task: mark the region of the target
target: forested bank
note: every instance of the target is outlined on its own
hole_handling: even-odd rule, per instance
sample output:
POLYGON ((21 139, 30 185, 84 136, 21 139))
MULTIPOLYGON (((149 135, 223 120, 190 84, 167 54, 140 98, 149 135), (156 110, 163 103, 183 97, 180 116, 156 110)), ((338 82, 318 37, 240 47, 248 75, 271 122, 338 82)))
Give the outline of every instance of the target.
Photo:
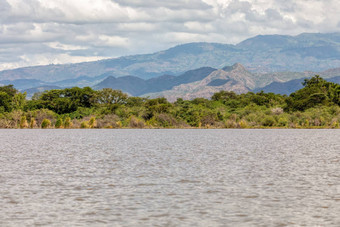
POLYGON ((304 81, 304 87, 288 96, 271 93, 255 93, 237 94, 233 92, 223 91, 216 93, 210 99, 198 98, 191 100, 178 99, 173 103, 168 102, 165 98, 152 99, 139 97, 130 97, 126 94, 118 90, 106 89, 96 91, 88 87, 82 88, 75 87, 58 90, 52 90, 41 93, 37 93, 28 101, 25 93, 20 93, 11 85, 0 87, 0 128, 339 128, 340 116, 340 85, 326 81, 317 75, 312 78, 304 81))

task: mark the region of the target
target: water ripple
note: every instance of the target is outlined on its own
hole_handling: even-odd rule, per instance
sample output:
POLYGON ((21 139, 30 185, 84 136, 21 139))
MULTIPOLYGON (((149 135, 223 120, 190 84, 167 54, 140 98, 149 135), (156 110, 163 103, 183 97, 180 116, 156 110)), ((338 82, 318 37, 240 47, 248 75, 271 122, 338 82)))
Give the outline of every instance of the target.
POLYGON ((34 225, 61 226, 340 226, 340 151, 340 130, 0 130, 0 226, 30 226, 34 225))

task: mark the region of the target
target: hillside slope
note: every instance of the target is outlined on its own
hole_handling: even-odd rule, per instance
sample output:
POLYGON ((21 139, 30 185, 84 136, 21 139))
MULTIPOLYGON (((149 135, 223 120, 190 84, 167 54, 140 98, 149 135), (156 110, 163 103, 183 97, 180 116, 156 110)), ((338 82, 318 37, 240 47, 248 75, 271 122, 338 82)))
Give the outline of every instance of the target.
POLYGON ((151 54, 127 56, 123 57, 92 62, 87 62, 75 64, 55 65, 29 67, 3 71, 0 72, 0 80, 31 79, 42 80, 48 82, 54 82, 60 80, 74 79, 82 76, 95 77, 109 72, 116 77, 131 75, 135 75, 144 79, 148 79, 166 74, 171 75, 179 75, 189 70, 207 66, 215 68, 222 68, 226 65, 230 65, 238 62, 244 65, 252 72, 305 71, 322 71, 331 68, 340 67, 340 33, 318 34, 320 33, 308 33, 295 36, 269 35, 253 37, 235 45, 212 43, 190 43, 177 46, 166 50, 151 54))

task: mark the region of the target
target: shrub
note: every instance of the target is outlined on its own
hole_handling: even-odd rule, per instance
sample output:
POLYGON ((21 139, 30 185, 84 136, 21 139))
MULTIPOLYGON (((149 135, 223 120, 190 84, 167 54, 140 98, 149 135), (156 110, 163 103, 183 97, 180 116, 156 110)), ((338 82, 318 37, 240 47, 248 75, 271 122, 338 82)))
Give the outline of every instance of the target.
POLYGON ((228 128, 237 128, 238 126, 236 122, 236 121, 230 119, 225 122, 225 127, 228 128))
POLYGON ((95 117, 91 117, 88 123, 89 124, 89 128, 95 128, 96 126, 96 121, 95 117))
POLYGON ((117 128, 122 128, 122 122, 121 121, 118 121, 116 122, 117 128))
POLYGON ((339 128, 339 121, 338 123, 337 119, 333 119, 331 123, 331 127, 334 128, 339 128))
POLYGON ((247 121, 242 119, 239 123, 238 123, 240 128, 248 128, 248 124, 247 121))
POLYGON ((96 122, 98 128, 116 128, 117 126, 116 122, 119 121, 119 117, 117 115, 113 114, 108 114, 110 115, 105 115, 104 117, 100 118, 97 119, 96 122))
POLYGON ((66 117, 66 118, 64 122, 64 128, 68 128, 72 127, 71 117, 70 119, 70 117, 66 117))
POLYGON ((63 120, 60 118, 58 118, 55 124, 55 128, 63 128, 63 120))
POLYGON ((201 118, 201 122, 203 126, 210 126, 215 125, 216 121, 215 122, 216 118, 216 115, 212 113, 209 113, 205 115, 201 118))
POLYGON ((283 109, 279 107, 271 109, 272 114, 277 115, 279 115, 283 113, 283 109))
POLYGON ((262 124, 264 126, 273 126, 275 124, 275 120, 273 116, 267 116, 263 119, 262 124))
POLYGON ((140 120, 134 116, 132 115, 130 118, 129 123, 129 127, 134 128, 143 128, 144 126, 144 122, 141 120, 140 120))
POLYGON ((30 127, 31 129, 36 127, 36 122, 34 118, 32 117, 30 121, 30 127))
POLYGON ((41 109, 37 110, 30 112, 32 113, 32 117, 34 117, 38 125, 41 125, 43 120, 46 119, 51 120, 49 121, 53 121, 55 119, 55 115, 56 115, 53 111, 45 109, 41 109))
POLYGON ((169 114, 165 113, 161 113, 156 116, 156 121, 161 125, 159 126, 166 127, 171 127, 176 125, 177 123, 176 119, 172 116, 169 114))
POLYGON ((287 118, 283 117, 280 117, 278 121, 278 126, 284 127, 288 125, 288 121, 287 118))
POLYGON ((88 121, 84 121, 82 122, 81 123, 80 128, 84 128, 82 129, 86 128, 89 128, 89 124, 88 121))
POLYGON ((20 122, 20 128, 27 128, 28 127, 28 123, 26 117, 27 116, 22 116, 20 122))
POLYGON ((45 129, 50 127, 51 125, 51 121, 47 119, 43 119, 42 123, 41 124, 41 128, 45 129))

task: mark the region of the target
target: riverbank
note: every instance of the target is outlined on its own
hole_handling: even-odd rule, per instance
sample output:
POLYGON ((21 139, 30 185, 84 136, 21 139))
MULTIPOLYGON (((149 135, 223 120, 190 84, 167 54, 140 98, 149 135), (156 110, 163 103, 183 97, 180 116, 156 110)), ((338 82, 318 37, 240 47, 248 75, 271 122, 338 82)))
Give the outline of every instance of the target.
POLYGON ((328 82, 317 76, 304 82, 304 88, 293 93, 289 96, 271 93, 260 92, 256 93, 250 92, 243 94, 237 94, 231 91, 221 91, 214 94, 210 99, 198 98, 191 100, 185 100, 178 98, 173 104, 163 97, 153 99, 138 97, 131 97, 118 90, 106 89, 96 91, 88 87, 82 88, 70 88, 46 91, 35 95, 31 100, 26 100, 25 93, 21 93, 11 86, 0 87, 0 128, 339 128, 340 120, 340 85, 328 82))

